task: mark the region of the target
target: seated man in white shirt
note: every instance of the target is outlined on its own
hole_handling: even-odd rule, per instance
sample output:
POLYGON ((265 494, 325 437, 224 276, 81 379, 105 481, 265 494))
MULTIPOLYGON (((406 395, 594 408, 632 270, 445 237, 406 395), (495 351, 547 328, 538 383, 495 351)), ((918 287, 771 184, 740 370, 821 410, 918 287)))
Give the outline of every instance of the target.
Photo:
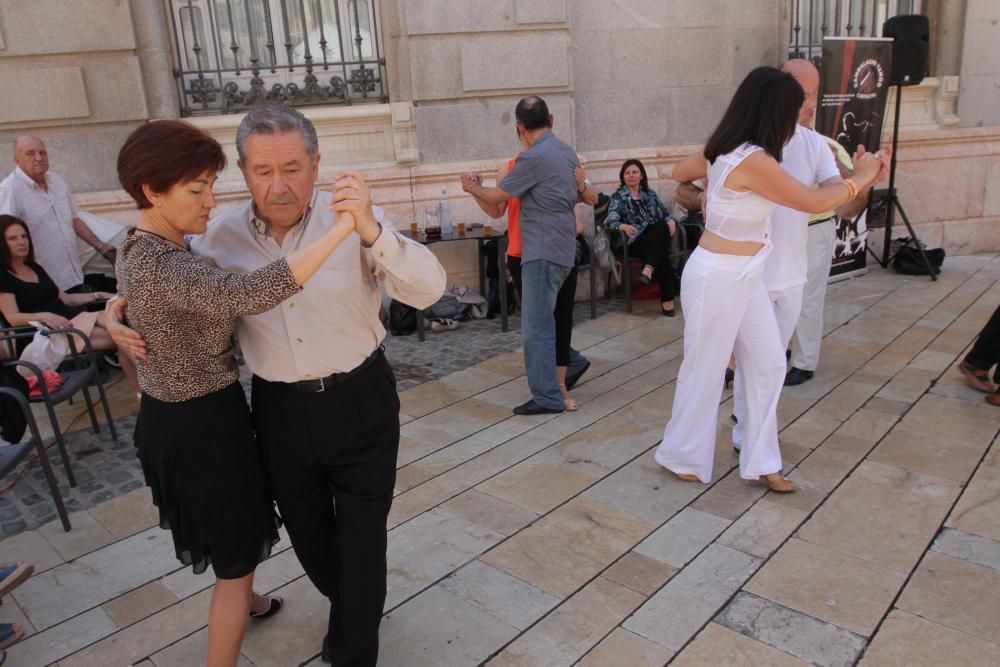
MULTIPOLYGON (((366 212, 357 217, 356 234, 344 241, 300 293, 270 311, 237 320, 237 333, 246 364, 253 373, 252 409, 273 492, 296 553, 308 577, 332 603, 321 656, 337 665, 375 666, 378 654, 378 633, 386 591, 386 521, 392 501, 399 436, 399 404, 393 374, 381 351, 385 331, 379 319, 380 280, 391 297, 420 309, 435 303, 445 289, 445 272, 429 249, 400 235, 370 199, 370 192, 359 174, 347 172, 359 186, 337 192, 337 200, 348 197, 364 200, 366 212)), ((315 127, 301 113, 287 106, 271 106, 252 110, 241 123, 236 137, 238 161, 253 199, 215 219, 204 236, 192 242, 192 250, 230 271, 252 271, 288 254, 325 231, 333 222, 330 192, 315 189, 320 158, 315 127)), ((135 332, 119 326, 112 333, 124 346, 141 351, 135 332)))
POLYGON ((49 274, 58 287, 65 292, 77 291, 84 279, 76 240, 78 236, 114 264, 114 246, 102 242, 83 221, 68 186, 62 178, 50 171, 47 150, 43 142, 35 136, 20 136, 15 141, 15 170, 0 183, 0 214, 14 215, 27 223, 34 245, 35 259, 49 274))

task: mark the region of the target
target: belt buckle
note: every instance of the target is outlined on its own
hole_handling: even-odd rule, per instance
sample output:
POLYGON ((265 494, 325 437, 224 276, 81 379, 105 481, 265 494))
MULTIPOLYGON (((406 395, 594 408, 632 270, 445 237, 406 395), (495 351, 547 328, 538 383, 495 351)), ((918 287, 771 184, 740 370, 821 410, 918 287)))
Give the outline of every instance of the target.
POLYGON ((318 378, 319 386, 319 388, 313 393, 321 393, 325 391, 325 378, 320 377, 322 378, 318 378))

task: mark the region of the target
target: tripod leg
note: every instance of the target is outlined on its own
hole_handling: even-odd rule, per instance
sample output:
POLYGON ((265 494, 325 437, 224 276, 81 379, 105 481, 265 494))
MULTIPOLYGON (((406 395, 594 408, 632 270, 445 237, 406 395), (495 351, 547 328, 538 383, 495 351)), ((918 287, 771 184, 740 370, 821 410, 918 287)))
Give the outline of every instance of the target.
POLYGON ((927 269, 932 281, 936 281, 938 272, 931 264, 926 254, 922 245, 917 237, 911 224, 902 207, 901 203, 897 201, 896 206, 905 225, 909 231, 910 237, 913 241, 927 269))

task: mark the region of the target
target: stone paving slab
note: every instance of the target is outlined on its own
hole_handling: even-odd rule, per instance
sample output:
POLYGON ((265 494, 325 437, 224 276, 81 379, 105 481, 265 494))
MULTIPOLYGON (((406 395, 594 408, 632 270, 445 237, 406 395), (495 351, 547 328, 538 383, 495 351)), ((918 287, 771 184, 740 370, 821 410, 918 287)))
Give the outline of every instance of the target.
POLYGON ((597 577, 541 621, 516 639, 487 664, 496 667, 556 667, 572 665, 598 643, 600 639, 613 630, 643 599, 642 595, 602 577, 597 577))
POLYGON ((823 667, 848 667, 856 662, 866 645, 865 639, 846 630, 748 593, 739 593, 721 613, 714 619, 716 623, 815 665, 823 667))
MULTIPOLYGON (((575 342, 594 363, 575 393, 581 410, 557 416, 513 417, 508 409, 527 398, 516 333, 500 336, 497 322, 476 322, 450 333, 430 335, 423 348, 410 338, 403 359, 388 349, 401 380, 402 421, 407 424, 389 533, 390 589, 382 635, 382 665, 699 665, 994 664, 1000 640, 996 619, 997 565, 1000 413, 967 388, 953 368, 999 300, 1000 257, 951 258, 938 283, 881 272, 829 286, 823 362, 813 381, 785 390, 779 410, 785 471, 803 486, 798 493, 780 496, 739 478, 729 444, 729 391, 722 398, 713 484, 682 484, 658 468, 650 457, 667 419, 682 348, 683 319, 661 318, 654 303, 637 302, 632 315, 606 303, 598 320, 578 320, 575 342)), ((7 653, 11 665, 197 664, 203 655, 210 579, 177 566, 169 545, 146 558, 134 541, 159 532, 147 492, 140 485, 96 506, 77 496, 74 532, 67 535, 51 523, 2 542, 4 552, 40 562, 40 572, 0 608, 0 617, 31 625, 29 637, 7 653), (128 564, 113 572, 123 550, 146 560, 146 571, 128 564), (71 574, 84 565, 95 568, 93 580, 71 574)), ((286 610, 249 630, 240 665, 317 665, 327 608, 283 539, 276 554, 258 568, 257 585, 285 596, 286 610)), ((97 485, 117 469, 101 458, 104 444, 91 447, 81 467, 97 485)), ((0 514, 11 509, 11 497, 2 496, 0 514)))

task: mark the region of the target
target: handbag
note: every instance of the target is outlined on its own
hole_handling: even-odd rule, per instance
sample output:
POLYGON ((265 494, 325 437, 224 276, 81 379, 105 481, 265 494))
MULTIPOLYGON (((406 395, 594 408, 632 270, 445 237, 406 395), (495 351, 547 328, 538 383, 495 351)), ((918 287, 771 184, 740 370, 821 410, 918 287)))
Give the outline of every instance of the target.
MULTIPOLYGON (((67 334, 46 335, 43 331, 46 327, 39 322, 30 322, 30 324, 38 328, 30 344, 27 345, 20 355, 20 359, 34 364, 44 371, 55 371, 60 364, 70 351, 69 343, 67 334)), ((20 366, 17 371, 26 377, 34 375, 30 369, 20 366)))
MULTIPOLYGON (((906 237, 896 240, 900 245, 893 259, 893 268, 898 274, 907 275, 930 275, 918 249, 911 245, 912 240, 906 237)), ((940 274, 946 254, 944 248, 935 248, 929 249, 923 248, 934 274, 940 274)))
POLYGON ((621 284, 621 266, 612 253, 610 241, 606 229, 602 226, 598 226, 595 233, 592 250, 594 264, 602 271, 609 272, 613 277, 616 286, 621 284))

